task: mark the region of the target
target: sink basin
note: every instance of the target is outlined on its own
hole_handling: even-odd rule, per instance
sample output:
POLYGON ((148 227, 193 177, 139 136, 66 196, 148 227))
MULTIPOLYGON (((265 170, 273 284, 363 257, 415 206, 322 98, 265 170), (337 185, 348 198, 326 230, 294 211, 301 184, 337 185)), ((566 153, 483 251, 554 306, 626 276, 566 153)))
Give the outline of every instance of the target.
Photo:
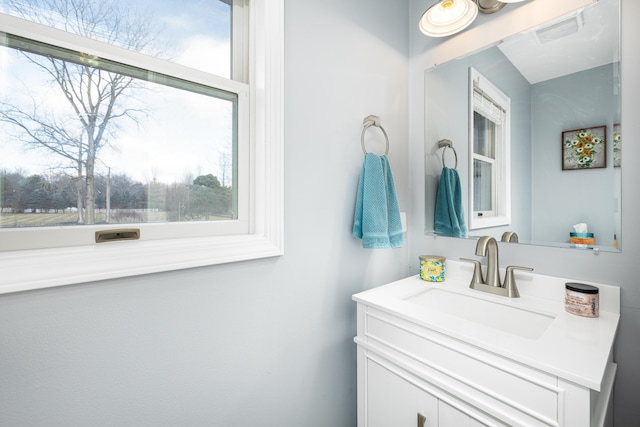
POLYGON ((418 294, 405 298, 405 301, 417 304, 426 309, 437 311, 498 330, 529 339, 537 339, 544 333, 556 317, 554 313, 535 311, 531 309, 501 303, 465 294, 434 288, 430 288, 418 294))

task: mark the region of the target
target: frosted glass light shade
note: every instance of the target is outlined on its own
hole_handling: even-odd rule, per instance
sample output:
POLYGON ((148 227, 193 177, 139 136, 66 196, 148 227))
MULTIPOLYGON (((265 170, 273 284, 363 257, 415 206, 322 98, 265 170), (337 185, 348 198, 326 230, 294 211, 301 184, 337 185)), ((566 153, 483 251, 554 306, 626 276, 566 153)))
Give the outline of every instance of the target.
POLYGON ((442 37, 457 33, 471 24, 478 14, 478 6, 471 0, 442 0, 430 7, 423 15, 419 23, 420 30, 426 35, 434 37, 442 37))

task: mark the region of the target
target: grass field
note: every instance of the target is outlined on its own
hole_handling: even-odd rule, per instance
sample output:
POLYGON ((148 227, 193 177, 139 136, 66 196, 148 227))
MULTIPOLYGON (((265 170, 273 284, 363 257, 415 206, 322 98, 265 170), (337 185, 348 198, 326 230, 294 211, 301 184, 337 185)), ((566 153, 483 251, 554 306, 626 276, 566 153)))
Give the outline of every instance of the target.
MULTIPOLYGON (((0 228, 42 227, 52 226, 77 225, 78 217, 77 213, 28 213, 8 214, 4 213, 0 215, 0 228)), ((154 222, 166 220, 166 214, 162 212, 148 212, 143 215, 137 214, 134 218, 130 215, 125 216, 112 214, 110 223, 129 223, 133 220, 138 220, 138 222, 154 222)), ((96 224, 105 223, 106 213, 98 212, 95 219, 96 224)))
MULTIPOLYGON (((46 227, 55 226, 70 226, 77 225, 78 217, 76 213, 0 213, 0 228, 46 227)), ((109 224, 132 223, 167 222, 167 212, 135 212, 127 211, 123 212, 113 211, 109 223, 109 224)), ((229 220, 229 217, 217 216, 208 216, 205 218, 193 218, 189 221, 206 221, 229 220)), ((95 224, 104 224, 106 216, 105 212, 96 212, 95 224)))

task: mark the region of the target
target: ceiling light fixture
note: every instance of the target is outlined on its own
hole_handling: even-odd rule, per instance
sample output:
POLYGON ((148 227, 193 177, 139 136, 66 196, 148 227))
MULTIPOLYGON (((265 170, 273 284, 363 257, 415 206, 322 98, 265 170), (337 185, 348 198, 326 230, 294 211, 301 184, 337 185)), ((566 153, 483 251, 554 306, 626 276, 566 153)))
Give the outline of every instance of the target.
POLYGON ((421 31, 426 35, 434 37, 442 37, 457 33, 471 24, 478 14, 478 7, 472 0, 442 0, 432 6, 425 12, 420 20, 419 26, 421 31))
POLYGON ((485 14, 494 13, 501 9, 508 3, 520 2, 525 0, 440 0, 435 4, 427 9, 421 18, 419 24, 419 28, 425 35, 433 37, 443 37, 454 34, 463 30, 469 26, 475 19, 479 11, 485 14))

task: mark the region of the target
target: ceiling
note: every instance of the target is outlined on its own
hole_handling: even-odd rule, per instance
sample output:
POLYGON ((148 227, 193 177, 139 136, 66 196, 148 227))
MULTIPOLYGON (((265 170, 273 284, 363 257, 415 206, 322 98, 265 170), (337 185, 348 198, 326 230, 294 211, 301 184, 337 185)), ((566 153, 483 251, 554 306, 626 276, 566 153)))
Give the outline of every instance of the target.
POLYGON ((498 47, 530 83, 533 84, 603 65, 619 61, 619 33, 620 11, 618 0, 601 0, 581 10, 532 30, 514 36, 500 43, 498 47))

